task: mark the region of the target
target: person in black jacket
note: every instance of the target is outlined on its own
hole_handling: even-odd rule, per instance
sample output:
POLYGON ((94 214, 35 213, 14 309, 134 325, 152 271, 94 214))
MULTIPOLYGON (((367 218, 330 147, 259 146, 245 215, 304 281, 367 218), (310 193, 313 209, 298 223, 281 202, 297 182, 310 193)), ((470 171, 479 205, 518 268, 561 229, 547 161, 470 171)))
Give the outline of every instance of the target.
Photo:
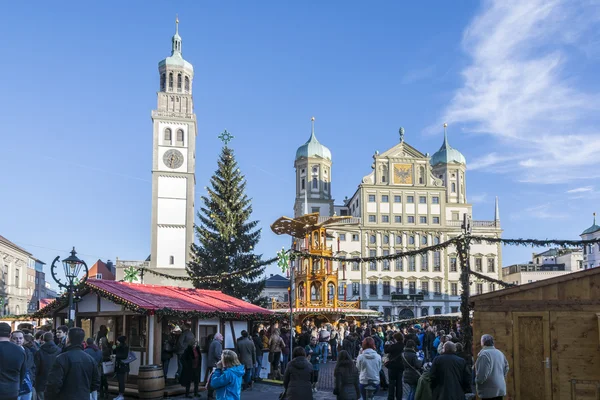
POLYGON ((313 400, 312 380, 313 372, 313 367, 310 362, 306 359, 306 353, 304 349, 300 347, 295 347, 292 353, 293 360, 289 363, 284 375, 284 379, 283 383, 286 394, 286 398, 290 400, 313 400))
POLYGON ((413 340, 408 340, 402 356, 403 370, 402 379, 402 391, 407 394, 407 399, 414 399, 419 378, 420 378, 420 370, 422 366, 422 361, 417 356, 415 348, 416 346, 413 340))
POLYGON ((469 392, 471 379, 466 367, 466 362, 456 355, 456 345, 450 341, 444 343, 444 353, 436 357, 433 362, 430 372, 433 391, 433 400, 464 400, 465 394, 469 392))
POLYGON ((25 354, 21 347, 10 342, 11 326, 3 321, 0 325, 0 399, 16 400, 19 395, 21 384, 25 378, 27 372, 25 354))
POLYGON ((404 369, 402 359, 401 359, 404 348, 404 339, 401 332, 397 332, 393 336, 394 343, 386 346, 384 351, 388 356, 388 361, 386 366, 388 370, 389 383, 388 392, 388 400, 402 400, 402 375, 404 369))
POLYGON ((129 348, 126 343, 126 336, 120 336, 117 340, 118 344, 115 350, 115 371, 117 375, 118 384, 119 390, 119 395, 113 400, 124 400, 125 386, 126 376, 130 369, 129 364, 124 362, 128 358, 129 354, 129 348))
POLYGON ((49 373, 57 358, 61 351, 54 342, 53 334, 50 332, 46 332, 41 337, 40 343, 42 343, 39 350, 34 357, 34 362, 36 366, 35 387, 37 393, 38 399, 43 400, 49 373))
POLYGON ((262 370, 263 350, 263 346, 262 339, 256 329, 252 338, 255 346, 256 356, 256 362, 253 377, 253 381, 262 381, 262 378, 260 378, 261 368, 262 370))
POLYGON ((339 357, 334 370, 334 395, 336 395, 338 400, 356 400, 360 399, 359 373, 351 357, 347 351, 343 350, 339 353, 339 357))
POLYGON ((200 376, 202 364, 202 360, 201 349, 197 341, 195 341, 187 347, 182 356, 181 359, 183 367, 180 377, 180 384, 185 387, 186 392, 185 396, 189 397, 191 384, 193 383, 194 387, 194 397, 198 397, 200 376))
POLYGON ((80 328, 70 328, 68 334, 68 338, 62 353, 57 356, 48 376, 47 384, 45 392, 45 400, 89 399, 91 393, 99 389, 100 383, 100 379, 96 362, 94 359, 83 351, 82 343, 85 337, 85 331, 80 328))

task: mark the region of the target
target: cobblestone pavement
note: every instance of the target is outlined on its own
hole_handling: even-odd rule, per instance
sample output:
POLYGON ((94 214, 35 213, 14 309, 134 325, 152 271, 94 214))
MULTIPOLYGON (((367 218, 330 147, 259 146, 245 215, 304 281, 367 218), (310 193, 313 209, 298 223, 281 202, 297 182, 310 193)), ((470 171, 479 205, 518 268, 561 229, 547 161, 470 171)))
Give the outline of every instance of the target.
MULTIPOLYGON (((319 381, 317 385, 318 392, 313 395, 313 400, 319 400, 334 399, 333 391, 334 381, 334 374, 335 362, 329 362, 326 364, 320 364, 319 381)), ((276 400, 283 391, 283 386, 281 385, 255 383, 253 390, 242 392, 241 400, 276 400)), ((387 398, 387 393, 380 390, 375 397, 375 399, 382 400, 387 398)), ((206 392, 202 392, 200 396, 201 399, 206 399, 206 392)), ((184 396, 179 396, 178 397, 174 397, 171 399, 184 399, 184 396)))

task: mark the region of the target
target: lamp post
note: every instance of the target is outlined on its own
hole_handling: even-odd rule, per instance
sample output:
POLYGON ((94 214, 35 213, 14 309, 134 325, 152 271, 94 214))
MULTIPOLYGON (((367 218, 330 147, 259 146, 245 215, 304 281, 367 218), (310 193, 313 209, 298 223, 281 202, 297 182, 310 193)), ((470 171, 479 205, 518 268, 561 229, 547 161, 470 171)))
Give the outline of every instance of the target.
POLYGON ((74 293, 76 288, 87 280, 89 270, 86 263, 77 257, 76 253, 74 246, 70 256, 62 260, 63 271, 66 278, 66 282, 63 282, 57 275, 57 262, 61 259, 58 255, 52 263, 51 268, 52 277, 59 287, 63 288, 68 292, 69 302, 68 324, 69 328, 73 327, 75 322, 74 293), (80 281, 78 277, 83 268, 84 270, 84 275, 80 281))

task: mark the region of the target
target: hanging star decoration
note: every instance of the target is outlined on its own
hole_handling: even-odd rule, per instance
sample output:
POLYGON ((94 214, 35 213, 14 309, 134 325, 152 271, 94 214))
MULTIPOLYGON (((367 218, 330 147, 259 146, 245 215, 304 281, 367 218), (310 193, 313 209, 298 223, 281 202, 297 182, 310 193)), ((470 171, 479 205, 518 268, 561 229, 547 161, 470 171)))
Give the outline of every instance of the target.
POLYGON ((288 254, 283 247, 282 247, 281 251, 277 253, 278 260, 278 264, 283 274, 287 271, 289 264, 289 256, 288 254))
POLYGON ((226 130, 224 130, 218 137, 225 145, 226 147, 232 139, 234 139, 234 136, 226 130))
POLYGON ((139 271, 135 268, 132 265, 124 270, 125 275, 124 276, 124 280, 130 283, 134 281, 138 281, 138 279, 139 271))

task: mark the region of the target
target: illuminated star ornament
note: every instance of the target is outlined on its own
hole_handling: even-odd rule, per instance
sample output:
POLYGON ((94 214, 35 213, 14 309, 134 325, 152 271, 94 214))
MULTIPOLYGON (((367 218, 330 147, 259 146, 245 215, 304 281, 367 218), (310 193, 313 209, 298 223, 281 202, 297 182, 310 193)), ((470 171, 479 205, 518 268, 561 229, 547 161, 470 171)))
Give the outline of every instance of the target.
POLYGON ((226 130, 224 130, 218 137, 225 145, 226 147, 232 139, 234 139, 234 136, 226 130))
POLYGON ((130 283, 134 281, 138 281, 138 279, 139 271, 135 268, 132 265, 124 270, 124 280, 130 283))
POLYGON ((289 266, 289 256, 288 254, 283 247, 282 247, 281 251, 277 253, 278 261, 278 265, 284 274, 287 270, 289 266))

